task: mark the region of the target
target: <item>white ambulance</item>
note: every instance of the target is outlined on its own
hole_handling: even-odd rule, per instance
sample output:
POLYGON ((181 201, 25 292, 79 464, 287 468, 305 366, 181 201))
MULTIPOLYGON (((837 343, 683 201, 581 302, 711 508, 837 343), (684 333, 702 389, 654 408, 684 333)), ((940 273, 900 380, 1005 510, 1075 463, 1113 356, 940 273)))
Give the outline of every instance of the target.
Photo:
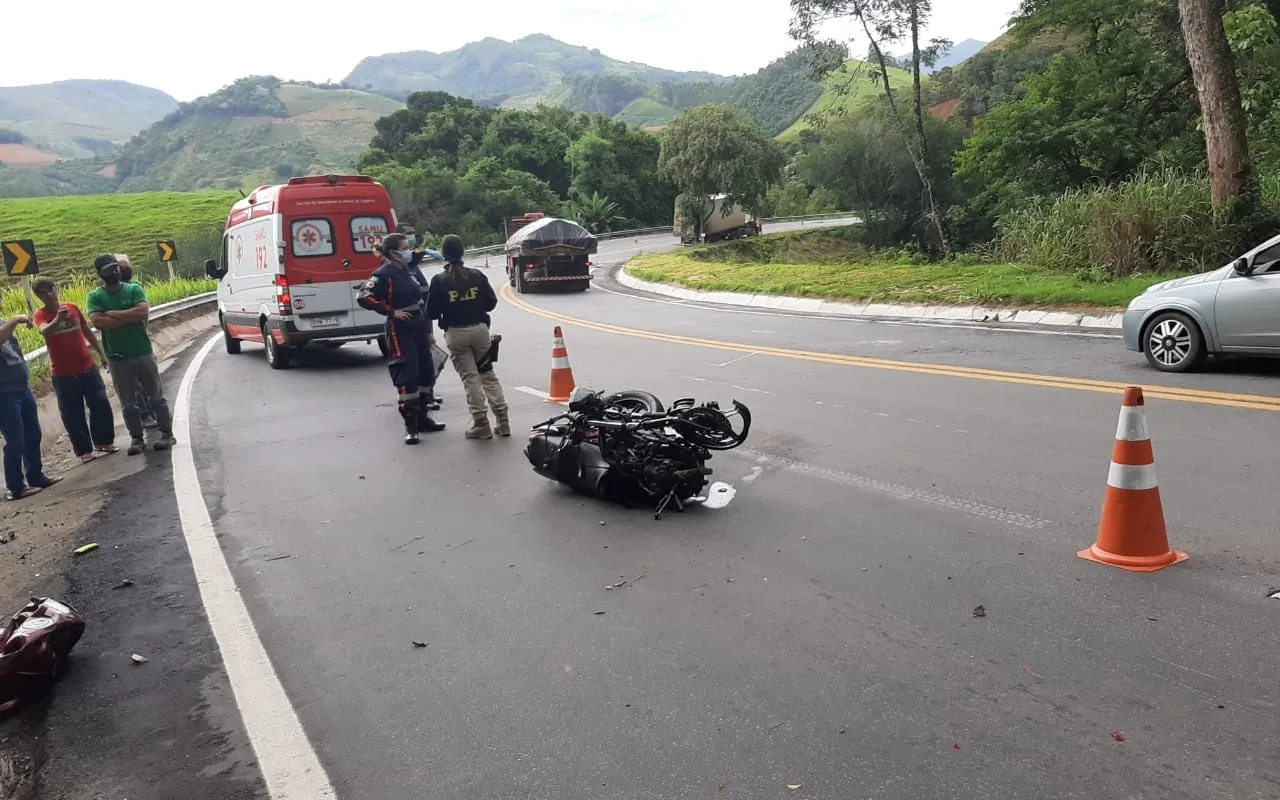
POLYGON ((226 221, 219 261, 207 260, 204 271, 218 282, 218 311, 227 353, 239 353, 242 341, 263 342, 268 362, 273 369, 287 369, 296 350, 311 344, 334 347, 350 341, 378 341, 383 350, 383 316, 358 306, 355 296, 381 262, 373 248, 397 223, 387 188, 366 176, 328 176, 293 177, 286 185, 262 186, 233 206, 226 221))

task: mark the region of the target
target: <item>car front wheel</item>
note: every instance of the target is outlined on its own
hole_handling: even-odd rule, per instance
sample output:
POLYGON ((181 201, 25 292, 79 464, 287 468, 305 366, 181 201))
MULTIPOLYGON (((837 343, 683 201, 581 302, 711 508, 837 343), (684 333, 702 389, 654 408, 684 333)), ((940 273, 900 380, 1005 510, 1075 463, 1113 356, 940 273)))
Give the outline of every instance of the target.
POLYGON ((1144 351, 1148 361, 1155 369, 1165 372, 1185 372, 1195 369, 1203 363, 1206 353, 1203 335, 1194 321, 1184 314, 1176 312, 1162 312, 1154 317, 1148 325, 1144 337, 1144 351))

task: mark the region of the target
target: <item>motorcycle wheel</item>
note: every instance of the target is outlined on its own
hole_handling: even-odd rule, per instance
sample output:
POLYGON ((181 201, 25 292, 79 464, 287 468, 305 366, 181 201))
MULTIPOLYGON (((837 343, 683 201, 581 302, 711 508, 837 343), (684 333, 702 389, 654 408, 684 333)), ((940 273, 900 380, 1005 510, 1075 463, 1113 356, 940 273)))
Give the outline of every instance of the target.
POLYGON ((661 413, 665 411, 665 407, 659 398, 651 393, 641 390, 624 390, 611 394, 604 398, 603 402, 606 407, 618 408, 631 413, 661 413))

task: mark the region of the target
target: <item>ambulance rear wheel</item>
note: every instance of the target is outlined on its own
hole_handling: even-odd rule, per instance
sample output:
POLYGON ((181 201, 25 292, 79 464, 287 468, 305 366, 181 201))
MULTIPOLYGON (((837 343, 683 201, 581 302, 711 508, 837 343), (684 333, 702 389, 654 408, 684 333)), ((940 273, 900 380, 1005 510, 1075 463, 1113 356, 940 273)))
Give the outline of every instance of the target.
POLYGON ((226 326, 225 322, 220 319, 220 324, 224 340, 225 351, 229 354, 239 354, 241 351, 241 341, 231 336, 229 331, 226 326))
POLYGON ((279 370, 287 369, 290 365, 292 353, 288 347, 278 345, 268 329, 267 323, 263 322, 261 329, 268 363, 272 369, 279 370))

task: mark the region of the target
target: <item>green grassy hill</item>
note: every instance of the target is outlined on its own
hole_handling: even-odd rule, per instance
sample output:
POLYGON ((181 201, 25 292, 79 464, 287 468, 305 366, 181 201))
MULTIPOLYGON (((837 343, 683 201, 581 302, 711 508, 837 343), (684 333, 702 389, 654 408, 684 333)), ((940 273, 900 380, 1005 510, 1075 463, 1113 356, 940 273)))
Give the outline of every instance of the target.
MULTIPOLYGON (((853 112, 882 96, 883 90, 878 70, 866 62, 851 59, 840 69, 830 75, 824 80, 821 94, 803 114, 777 137, 784 141, 796 138, 802 131, 812 126, 808 117, 853 112)), ((891 87, 897 92, 910 90, 911 74, 905 70, 890 68, 888 72, 891 87)))
POLYGON ((121 191, 130 192, 248 187, 296 175, 349 171, 374 134, 374 121, 402 107, 395 100, 361 91, 283 83, 273 78, 247 78, 184 107, 137 136, 122 149, 114 162, 114 177, 121 191))
POLYGON ((0 239, 34 239, 42 273, 63 280, 75 274, 92 276, 92 258, 104 252, 130 254, 137 273, 145 277, 167 276, 167 269, 157 259, 155 241, 172 238, 179 248, 179 271, 186 276, 203 275, 203 259, 216 257, 227 212, 240 196, 238 192, 222 192, 125 194, 13 199, 0 199, 0 239))

